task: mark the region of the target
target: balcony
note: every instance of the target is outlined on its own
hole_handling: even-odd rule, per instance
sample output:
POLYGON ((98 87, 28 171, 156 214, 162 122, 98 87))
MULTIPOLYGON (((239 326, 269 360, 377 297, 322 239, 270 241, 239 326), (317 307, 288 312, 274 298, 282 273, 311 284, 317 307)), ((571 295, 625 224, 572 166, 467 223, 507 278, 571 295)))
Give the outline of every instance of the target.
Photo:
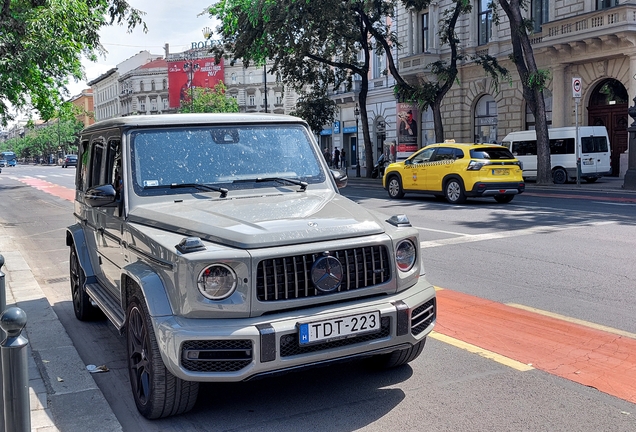
POLYGON ((435 53, 421 53, 409 56, 399 58, 399 72, 404 78, 425 72, 430 64, 442 59, 440 55, 435 53))
POLYGON ((544 24, 542 32, 531 36, 531 41, 535 49, 552 49, 569 54, 575 54, 586 49, 589 50, 605 51, 624 46, 636 46, 636 4, 624 4, 610 8, 578 15, 544 24))

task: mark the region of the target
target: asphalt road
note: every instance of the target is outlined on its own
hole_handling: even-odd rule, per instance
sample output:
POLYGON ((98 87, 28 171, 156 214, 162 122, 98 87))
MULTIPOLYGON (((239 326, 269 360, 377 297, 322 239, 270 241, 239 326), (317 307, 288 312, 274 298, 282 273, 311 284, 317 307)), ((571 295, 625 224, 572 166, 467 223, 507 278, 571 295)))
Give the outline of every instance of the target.
MULTIPOLYGON (((519 369, 523 362, 494 357, 529 338, 514 327, 514 319, 502 325, 487 326, 492 318, 509 317, 492 312, 472 328, 492 350, 470 351, 476 344, 459 345, 460 336, 473 337, 458 318, 482 310, 485 304, 509 311, 510 304, 526 306, 535 322, 542 322, 539 312, 557 314, 559 323, 567 319, 608 327, 596 331, 611 335, 611 329, 627 332, 628 336, 614 335, 616 346, 636 332, 633 312, 636 308, 636 252, 636 200, 629 202, 629 194, 579 193, 532 190, 506 205, 478 199, 456 207, 425 197, 409 196, 393 202, 377 184, 351 184, 341 192, 347 196, 386 215, 405 212, 420 231, 428 279, 443 290, 438 293, 450 312, 454 297, 471 306, 439 317, 439 331, 453 329, 456 339, 430 338, 422 355, 409 366, 379 373, 356 363, 311 370, 247 383, 203 385, 195 410, 183 416, 150 422, 138 416, 130 392, 125 364, 125 341, 107 322, 79 323, 73 316, 68 279, 68 249, 64 243, 64 228, 72 222, 72 202, 49 192, 72 188, 75 168, 19 166, 0 173, 0 221, 15 238, 54 309, 86 364, 106 364, 111 372, 93 375, 126 431, 347 431, 426 430, 453 431, 548 430, 553 431, 636 430, 636 404, 559 375, 557 370, 519 369)), ((611 362, 635 358, 636 351, 626 350, 607 355, 611 362)), ((624 381, 636 382, 636 368, 624 373, 624 381)), ((534 345, 526 355, 537 355, 540 345, 534 345)), ((599 354, 592 346, 584 355, 599 354)))

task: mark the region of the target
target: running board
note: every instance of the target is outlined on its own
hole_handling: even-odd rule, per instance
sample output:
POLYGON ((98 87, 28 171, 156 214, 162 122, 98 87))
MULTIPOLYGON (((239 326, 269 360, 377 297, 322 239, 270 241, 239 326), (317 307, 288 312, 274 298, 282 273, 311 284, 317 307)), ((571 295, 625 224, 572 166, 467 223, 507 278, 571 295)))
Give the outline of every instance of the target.
POLYGON ((90 284, 86 284, 85 289, 87 293, 119 331, 121 331, 124 325, 125 318, 124 313, 120 305, 110 293, 98 283, 94 283, 90 284))

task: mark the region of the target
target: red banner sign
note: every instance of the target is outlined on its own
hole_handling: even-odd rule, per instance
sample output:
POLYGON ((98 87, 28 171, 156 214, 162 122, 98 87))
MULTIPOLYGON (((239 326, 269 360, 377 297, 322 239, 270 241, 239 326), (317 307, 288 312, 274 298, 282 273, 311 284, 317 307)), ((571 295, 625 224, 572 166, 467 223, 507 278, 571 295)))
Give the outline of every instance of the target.
POLYGON ((177 108, 181 105, 181 101, 187 98, 192 88, 214 88, 216 84, 224 79, 224 73, 223 58, 217 65, 214 58, 197 58, 197 59, 169 62, 168 70, 169 90, 169 106, 172 108, 177 108))

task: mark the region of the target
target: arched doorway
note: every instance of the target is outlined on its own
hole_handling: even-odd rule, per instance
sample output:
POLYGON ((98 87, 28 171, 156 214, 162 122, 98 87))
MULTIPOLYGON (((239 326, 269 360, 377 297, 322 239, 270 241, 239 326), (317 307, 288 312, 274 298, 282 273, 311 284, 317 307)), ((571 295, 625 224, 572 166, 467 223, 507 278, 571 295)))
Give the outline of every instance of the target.
POLYGON ((497 103, 491 95, 487 94, 479 99, 475 107, 474 116, 474 143, 497 143, 497 132, 498 116, 497 103))
POLYGON ((607 128, 612 152, 611 156, 612 176, 618 176, 620 165, 620 155, 627 150, 627 132, 628 120, 627 116, 628 102, 628 96, 627 91, 620 81, 613 79, 606 79, 598 84, 594 89, 591 95, 588 108, 588 125, 595 125, 604 126, 607 128))

